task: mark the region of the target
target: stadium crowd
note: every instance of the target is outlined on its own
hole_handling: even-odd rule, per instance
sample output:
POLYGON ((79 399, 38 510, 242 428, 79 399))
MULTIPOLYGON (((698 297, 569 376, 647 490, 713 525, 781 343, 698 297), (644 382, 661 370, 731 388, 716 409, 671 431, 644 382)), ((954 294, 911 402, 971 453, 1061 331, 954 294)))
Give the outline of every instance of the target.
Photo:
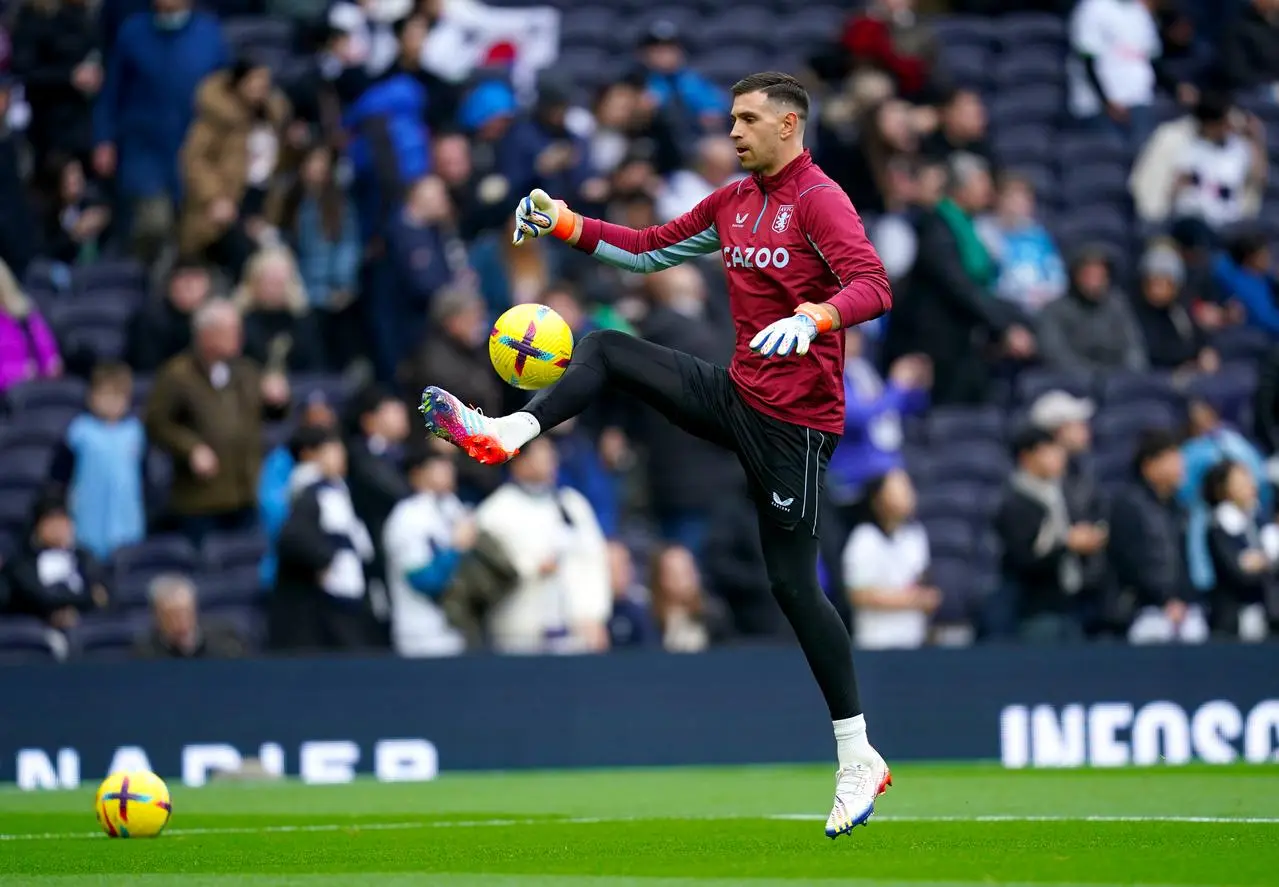
POLYGON ((722 274, 715 256, 644 277, 623 274, 566 249, 510 247, 511 207, 537 185, 581 211, 638 227, 670 219, 740 174, 727 132, 728 85, 751 70, 778 67, 802 73, 815 99, 808 140, 817 161, 852 197, 895 285, 893 314, 847 333, 847 430, 831 464, 822 533, 824 584, 863 649, 1018 640, 1046 643, 1108 638, 1139 643, 1268 638, 1279 614, 1279 529, 1273 523, 1272 457, 1279 445, 1279 299, 1269 243, 1279 237, 1279 192, 1269 180, 1267 125, 1279 120, 1279 2, 1178 0, 1081 0, 1077 3, 881 0, 840 8, 783 2, 734 7, 710 1, 663 9, 627 2, 495 8, 470 0, 105 0, 19 0, 0 21, 0 216, 0 658, 101 655, 227 656, 256 651, 389 649, 406 656, 601 651, 651 644, 683 652, 788 635, 768 586, 738 463, 632 401, 609 401, 531 445, 505 470, 471 464, 423 434, 414 409, 422 386, 436 383, 493 415, 523 403, 488 367, 487 331, 506 305, 536 300, 557 309, 577 333, 618 328, 720 363, 733 353, 722 274))

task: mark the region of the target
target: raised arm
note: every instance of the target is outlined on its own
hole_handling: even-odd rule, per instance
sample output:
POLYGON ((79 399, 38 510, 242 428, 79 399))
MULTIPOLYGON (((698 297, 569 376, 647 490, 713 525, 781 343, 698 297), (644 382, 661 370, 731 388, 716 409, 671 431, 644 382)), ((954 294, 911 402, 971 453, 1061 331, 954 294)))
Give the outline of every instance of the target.
MULTIPOLYGON (((812 187, 801 196, 797 212, 803 231, 837 280, 839 288, 817 310, 827 316, 831 329, 852 326, 880 317, 892 307, 892 291, 883 264, 867 236, 861 219, 846 194, 834 185, 823 184, 812 187)), ((819 332, 825 326, 819 322, 819 332)))
POLYGON ((517 213, 516 244, 527 238, 549 234, 609 265, 637 273, 651 273, 671 267, 694 257, 717 251, 721 246, 714 218, 718 192, 709 196, 688 212, 664 224, 639 230, 581 216, 573 212, 561 201, 554 201, 542 191, 537 190, 521 201, 517 213))

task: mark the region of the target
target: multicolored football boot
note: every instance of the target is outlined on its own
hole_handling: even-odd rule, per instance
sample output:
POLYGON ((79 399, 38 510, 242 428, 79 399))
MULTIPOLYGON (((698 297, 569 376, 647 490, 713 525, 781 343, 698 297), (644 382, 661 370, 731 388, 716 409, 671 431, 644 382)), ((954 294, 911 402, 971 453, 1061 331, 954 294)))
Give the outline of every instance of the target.
POLYGON ((432 435, 456 445, 473 459, 483 464, 494 465, 504 463, 519 453, 518 446, 508 447, 502 442, 502 418, 485 416, 480 410, 465 405, 457 398, 441 388, 433 386, 424 389, 419 410, 423 415, 426 427, 432 435))
POLYGON ((842 834, 850 834, 855 827, 867 824, 874 812, 875 800, 892 785, 892 776, 886 763, 878 753, 871 750, 871 757, 864 761, 840 768, 837 773, 837 783, 833 808, 825 826, 825 833, 831 840, 842 834))

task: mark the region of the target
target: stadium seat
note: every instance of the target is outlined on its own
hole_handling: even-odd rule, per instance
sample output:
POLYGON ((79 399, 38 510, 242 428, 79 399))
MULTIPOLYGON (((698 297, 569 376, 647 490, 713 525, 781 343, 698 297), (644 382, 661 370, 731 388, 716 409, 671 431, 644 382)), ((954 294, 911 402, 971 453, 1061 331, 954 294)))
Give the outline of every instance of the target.
POLYGON ((997 406, 972 408, 960 407, 939 407, 932 410, 927 419, 928 439, 938 445, 976 441, 1002 442, 1004 435, 1004 415, 997 406))
POLYGON ((1055 390, 1063 390, 1078 397, 1093 397, 1094 381, 1091 374, 1049 370, 1029 370, 1020 374, 1014 387, 1016 404, 1027 408, 1042 394, 1055 390))
POLYGON ((961 481, 940 482, 921 488, 917 495, 917 511, 921 520, 944 519, 956 519, 975 523, 986 517, 985 508, 992 498, 989 485, 961 481))
POLYGON ((1266 331, 1250 326, 1241 325, 1226 328, 1216 333, 1212 338, 1212 344, 1219 353, 1224 362, 1261 361, 1274 346, 1272 338, 1266 331))
POLYGON ((1005 166, 1013 168, 1042 165, 1046 157, 1051 155, 1055 137, 1054 131, 1050 127, 1033 125, 1002 129, 994 134, 993 140, 994 152, 1005 166))
POLYGON ((966 16, 938 16, 929 20, 938 46, 970 45, 990 47, 995 43, 995 30, 990 21, 986 19, 966 16))
POLYGON ((4 449, 0 454, 0 478, 5 484, 28 486, 38 485, 47 480, 53 450, 47 445, 16 445, 4 449))
POLYGON ((124 329, 117 327, 103 327, 83 328, 72 329, 64 338, 64 350, 68 353, 80 352, 92 355, 94 359, 104 361, 114 361, 123 358, 126 346, 126 335, 124 329))
POLYGON ((942 77, 949 83, 955 86, 983 91, 991 80, 991 55, 984 47, 964 44, 942 47, 939 66, 942 77))
POLYGON ((942 592, 941 605, 932 618, 935 623, 954 624, 966 622, 971 618, 974 600, 981 595, 979 573, 966 559, 954 557, 933 558, 929 568, 930 582, 942 592))
POLYGON ((90 616, 86 617, 67 634, 72 656, 99 659, 110 658, 115 659, 126 658, 139 637, 148 629, 149 619, 143 616, 90 616))
POLYGON ((3 395, 11 414, 19 414, 26 410, 47 406, 72 407, 78 409, 83 409, 87 392, 87 384, 82 380, 71 377, 42 380, 20 384, 9 389, 3 395))
POLYGON ((1143 401, 1160 401, 1172 406, 1179 402, 1180 396, 1173 387, 1171 377, 1165 373, 1145 372, 1116 372, 1105 374, 1101 377, 1101 393, 1100 398, 1105 408, 1109 409, 1143 401))
POLYGON ((1064 60, 1058 55, 1045 53, 1031 46, 1025 50, 1013 52, 1005 51, 994 65, 994 80, 1000 89, 1014 88, 1030 84, 1044 84, 1058 88, 1065 82, 1065 73, 1064 60))
POLYGON ((1132 477, 1134 450, 1133 444, 1122 445, 1118 443, 1113 443, 1096 453, 1093 460, 1093 466, 1099 483, 1106 486, 1113 486, 1123 483, 1132 477))
POLYGON ((257 532, 212 535, 203 543, 202 562, 205 568, 212 570, 229 569, 251 565, 255 570, 266 552, 266 540, 262 534, 257 532))
POLYGON ((1065 23, 1062 17, 1048 13, 1023 13, 1016 12, 994 19, 995 34, 1004 52, 1033 46, 1040 51, 1046 50, 1064 52, 1067 39, 1067 33, 1065 23))
POLYGON ((962 558, 971 558, 975 550, 976 534, 971 523, 965 520, 949 519, 935 519, 923 522, 927 533, 929 548, 932 555, 939 558, 951 557, 962 558))
POLYGON ((148 581, 156 575, 167 572, 176 572, 189 575, 194 571, 199 561, 197 553, 185 538, 174 536, 155 536, 147 539, 135 545, 127 546, 116 552, 113 559, 114 574, 118 583, 143 580, 148 581))
POLYGON ((1127 164, 1129 160, 1130 150, 1127 142, 1123 137, 1114 132, 1092 133, 1073 133, 1068 131, 1059 134, 1056 153, 1060 167, 1064 172, 1091 164, 1104 163, 1108 165, 1127 164))
POLYGON ((50 639, 52 630, 40 620, 34 618, 6 616, 0 618, 0 662, 6 663, 26 661, 53 660, 57 658, 55 648, 50 639))
POLYGON ((77 266, 72 271, 72 289, 78 295, 84 295, 106 290, 135 292, 140 294, 146 291, 146 274, 144 268, 137 262, 130 260, 105 260, 90 264, 77 266))
POLYGON ((1092 422, 1093 431, 1099 446, 1117 443, 1125 444, 1136 440, 1143 432, 1153 429, 1173 430, 1179 423, 1177 411, 1166 402, 1157 400, 1130 402, 1117 409, 1102 410, 1092 422))
POLYGON ((937 455, 937 470, 939 475, 996 486, 1004 481, 1012 469, 1010 453, 1006 447, 997 443, 970 442, 963 446, 954 448, 943 447, 937 455))
POLYGON ((194 578, 197 585, 200 610, 219 610, 226 607, 251 606, 260 603, 263 598, 259 567, 255 564, 200 574, 194 578))
POLYGON ((1064 105, 1064 90, 1059 86, 1039 84, 996 94, 989 107, 991 123, 998 129, 1008 125, 1020 125, 1028 123, 1053 123, 1060 119, 1064 105))

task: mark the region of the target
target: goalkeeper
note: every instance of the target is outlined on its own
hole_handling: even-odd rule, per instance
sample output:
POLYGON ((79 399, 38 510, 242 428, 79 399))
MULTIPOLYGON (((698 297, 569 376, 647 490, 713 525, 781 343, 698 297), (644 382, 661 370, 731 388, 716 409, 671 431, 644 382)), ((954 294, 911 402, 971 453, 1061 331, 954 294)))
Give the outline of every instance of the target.
POLYGON ((437 387, 424 390, 421 408, 430 431, 485 463, 505 462, 530 440, 585 410, 607 387, 633 394, 688 431, 735 452, 749 477, 771 589, 795 633, 828 706, 836 740, 838 765, 834 804, 825 832, 833 838, 867 822, 891 778, 886 763, 869 743, 854 674, 849 633, 817 583, 818 515, 824 472, 844 426, 842 328, 877 318, 892 306, 887 276, 848 197, 812 161, 802 142, 810 101, 802 85, 788 74, 764 73, 747 77, 734 85, 731 135, 741 164, 752 176, 719 189, 680 218, 639 231, 580 216, 538 189, 520 201, 516 213, 515 243, 550 235, 610 265, 640 273, 653 272, 717 250, 724 263, 736 333, 736 351, 727 369, 616 331, 593 331, 580 341, 560 381, 533 397, 524 411, 502 417, 487 417, 437 387))

